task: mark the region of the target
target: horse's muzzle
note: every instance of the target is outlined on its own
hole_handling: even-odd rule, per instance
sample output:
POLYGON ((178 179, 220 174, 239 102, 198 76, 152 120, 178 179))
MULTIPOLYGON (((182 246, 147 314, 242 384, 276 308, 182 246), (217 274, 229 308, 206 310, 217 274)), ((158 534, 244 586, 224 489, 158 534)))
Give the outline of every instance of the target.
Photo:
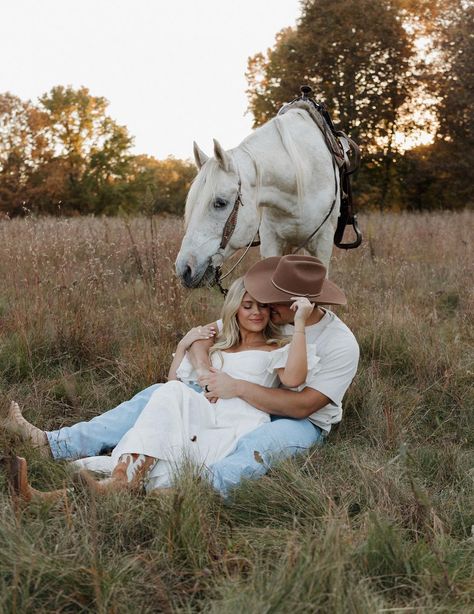
POLYGON ((215 278, 215 269, 209 261, 204 266, 196 270, 194 270, 188 263, 181 267, 176 266, 176 272, 183 285, 188 288, 194 288, 213 285, 215 278))

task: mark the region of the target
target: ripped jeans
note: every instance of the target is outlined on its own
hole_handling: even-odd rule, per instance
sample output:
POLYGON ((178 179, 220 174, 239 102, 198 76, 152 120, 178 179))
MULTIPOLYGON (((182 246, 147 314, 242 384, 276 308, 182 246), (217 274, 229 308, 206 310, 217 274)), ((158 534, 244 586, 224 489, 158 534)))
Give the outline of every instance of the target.
MULTIPOLYGON (((271 466, 281 460, 305 452, 314 445, 324 441, 325 432, 307 419, 299 420, 273 416, 271 422, 266 423, 242 437, 232 453, 209 467, 207 476, 213 487, 224 496, 228 496, 233 487, 237 486, 242 479, 254 479, 264 475, 271 466)), ((83 457, 96 456, 111 450, 134 424, 153 392, 161 384, 155 384, 143 390, 129 400, 87 422, 83 422, 46 433, 53 457, 58 460, 71 460, 83 457)), ((199 391, 202 389, 196 384, 190 386, 199 391)))

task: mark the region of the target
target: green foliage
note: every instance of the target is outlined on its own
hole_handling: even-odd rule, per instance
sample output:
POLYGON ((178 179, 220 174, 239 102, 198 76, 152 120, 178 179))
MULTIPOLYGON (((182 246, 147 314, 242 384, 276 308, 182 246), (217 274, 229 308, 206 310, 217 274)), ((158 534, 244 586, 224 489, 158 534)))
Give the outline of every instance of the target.
POLYGON ((439 179, 435 182, 445 200, 463 204, 472 200, 472 167, 474 162, 474 38, 472 34, 474 27, 474 4, 470 2, 456 2, 453 17, 442 31, 439 45, 446 68, 437 86, 437 93, 439 97, 439 115, 438 148, 433 152, 434 163, 437 167, 444 166, 449 184, 439 179))
POLYGON ((145 156, 132 156, 130 151, 133 141, 125 127, 117 124, 107 113, 108 101, 104 98, 91 95, 85 86, 76 90, 71 87, 55 86, 50 92, 43 95, 36 106, 9 94, 0 95, 0 132, 2 139, 0 146, 0 211, 11 216, 22 215, 28 212, 71 215, 84 214, 116 214, 120 211, 154 213, 160 211, 182 213, 187 192, 195 173, 194 166, 187 162, 171 158, 161 161, 145 156), (153 197, 152 207, 147 200, 147 190, 151 190, 153 197))
POLYGON ((343 1, 336 5, 318 0, 309 0, 302 3, 302 14, 295 30, 287 29, 278 34, 275 49, 269 50, 267 59, 261 55, 251 58, 249 64, 250 108, 258 125, 272 117, 281 105, 298 94, 300 83, 309 83, 313 88, 316 98, 328 104, 336 120, 361 144, 366 154, 376 147, 376 138, 388 139, 396 121, 398 110, 406 99, 410 85, 410 61, 412 54, 412 43, 403 27, 400 3, 390 1, 378 2, 375 12, 373 0, 343 1))
POLYGON ((181 216, 184 212, 184 206, 190 185, 196 174, 196 167, 189 162, 169 157, 165 160, 159 161, 149 156, 135 156, 133 160, 133 174, 130 187, 132 198, 139 205, 135 205, 136 209, 149 215, 160 212, 166 212, 181 216))
POLYGON ((311 85, 316 98, 327 105, 338 127, 347 132, 360 144, 362 152, 362 168, 354 178, 354 190, 358 207, 365 208, 420 210, 424 209, 461 208, 472 201, 470 180, 474 149, 472 139, 474 86, 473 51, 474 5, 471 0, 450 0, 447 4, 432 0, 426 2, 350 0, 333 4, 317 0, 304 0, 297 27, 284 29, 276 35, 275 45, 264 54, 259 53, 249 59, 247 72, 249 105, 256 127, 273 117, 282 104, 298 96, 301 83, 311 85), (433 143, 418 146, 410 141, 422 129, 433 135, 433 143), (406 146, 400 146, 397 139, 403 135, 409 140, 406 146))

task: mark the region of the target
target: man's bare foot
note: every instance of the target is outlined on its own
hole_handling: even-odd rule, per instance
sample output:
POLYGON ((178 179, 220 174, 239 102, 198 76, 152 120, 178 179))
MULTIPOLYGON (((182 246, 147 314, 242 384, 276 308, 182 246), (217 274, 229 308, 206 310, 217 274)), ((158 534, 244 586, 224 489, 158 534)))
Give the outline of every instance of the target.
POLYGON ((0 427, 7 431, 8 433, 18 435, 24 442, 29 442, 45 456, 51 456, 51 453, 46 433, 29 422, 24 417, 19 406, 16 402, 11 402, 8 408, 3 408, 0 412, 0 427))

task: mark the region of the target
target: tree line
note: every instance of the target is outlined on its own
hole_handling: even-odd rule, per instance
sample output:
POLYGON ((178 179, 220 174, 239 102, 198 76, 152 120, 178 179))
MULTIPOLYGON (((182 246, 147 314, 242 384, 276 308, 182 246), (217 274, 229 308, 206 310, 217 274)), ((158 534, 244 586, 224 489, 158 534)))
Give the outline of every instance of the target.
MULTIPOLYGON (((301 0, 301 13, 296 26, 278 32, 273 48, 249 58, 247 75, 249 107, 256 127, 273 117, 281 106, 298 95, 301 84, 311 84, 316 99, 327 106, 337 126, 350 134, 362 146, 362 166, 355 178, 354 190, 359 208, 402 209, 462 208, 472 202, 470 181, 473 174, 474 30, 474 0, 341 0, 336 4, 320 0, 301 0)), ((91 95, 87 88, 56 87, 33 103, 7 93, 0 96, 0 212, 12 216, 32 212, 43 214, 106 214, 165 211, 182 214, 187 191, 196 171, 191 162, 172 158, 160 161, 150 156, 130 154, 133 141, 126 128, 117 124, 107 113, 107 99, 91 95)))
POLYGON ((300 17, 295 28, 287 28, 278 33, 274 47, 249 59, 247 76, 249 85, 248 94, 255 127, 273 117, 281 105, 294 97, 302 83, 311 85, 316 99, 326 104, 337 125, 352 136, 361 147, 363 156, 361 169, 355 179, 355 191, 359 207, 407 209, 460 208, 472 203, 471 184, 474 159, 474 2, 469 0, 340 0, 336 3, 319 0, 302 0, 300 17))
POLYGON ((147 155, 134 155, 130 153, 133 141, 126 128, 117 124, 107 113, 108 101, 104 98, 91 95, 87 88, 74 89, 70 87, 58 86, 39 98, 37 105, 8 93, 0 95, 0 213, 12 216, 33 212, 40 214, 107 214, 164 211, 180 215, 191 182, 195 175, 195 166, 189 162, 170 157, 161 161, 147 155))

